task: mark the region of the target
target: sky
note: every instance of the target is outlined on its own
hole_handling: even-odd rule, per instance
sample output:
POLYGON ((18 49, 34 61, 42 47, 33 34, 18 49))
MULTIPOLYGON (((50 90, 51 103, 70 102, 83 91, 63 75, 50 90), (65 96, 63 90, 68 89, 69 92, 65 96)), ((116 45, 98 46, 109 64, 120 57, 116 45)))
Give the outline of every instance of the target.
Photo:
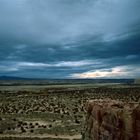
POLYGON ((14 76, 34 78, 107 78, 136 78, 140 77, 140 0, 0 0, 0 75, 14 76))

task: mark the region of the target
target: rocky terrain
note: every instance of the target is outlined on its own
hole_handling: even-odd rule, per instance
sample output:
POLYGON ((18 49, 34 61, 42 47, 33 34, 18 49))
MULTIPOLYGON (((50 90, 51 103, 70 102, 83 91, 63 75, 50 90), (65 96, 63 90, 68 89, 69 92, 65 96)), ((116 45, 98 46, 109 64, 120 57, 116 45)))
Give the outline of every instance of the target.
POLYGON ((88 85, 76 86, 68 86, 62 85, 60 86, 53 86, 41 88, 39 86, 35 88, 31 86, 27 88, 26 86, 19 88, 15 86, 10 87, 0 87, 0 139, 4 140, 8 140, 15 139, 13 140, 24 139, 55 139, 81 139, 85 131, 85 124, 86 114, 85 105, 88 100, 95 99, 102 99, 106 98, 115 99, 121 101, 127 101, 125 102, 131 101, 140 102, 140 86, 129 86, 131 85, 125 86, 117 85, 113 86, 109 85, 109 86, 104 85, 98 86, 93 85, 87 86, 88 85))
POLYGON ((140 138, 140 103, 136 102, 124 102, 115 100, 107 99, 100 100, 102 99, 98 100, 92 100, 88 101, 86 107, 87 113, 85 129, 85 133, 83 135, 83 139, 86 140, 104 140, 102 139, 111 140, 139 140, 140 138))

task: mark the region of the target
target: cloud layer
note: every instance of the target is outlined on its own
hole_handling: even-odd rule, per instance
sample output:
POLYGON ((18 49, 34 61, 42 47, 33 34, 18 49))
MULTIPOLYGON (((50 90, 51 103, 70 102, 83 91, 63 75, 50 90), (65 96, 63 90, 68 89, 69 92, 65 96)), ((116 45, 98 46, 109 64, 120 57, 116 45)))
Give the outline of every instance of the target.
POLYGON ((140 50, 140 0, 76 0, 40 0, 42 1, 34 0, 1 0, 0 3, 0 75, 11 75, 31 77, 60 78, 99 78, 105 77, 109 78, 117 76, 121 73, 121 77, 127 77, 127 74, 132 75, 129 77, 136 77, 140 76, 139 70, 140 50), (118 75, 111 75, 118 68, 127 67, 127 69, 120 70, 118 75), (138 72, 134 72, 136 68, 138 72), (131 73, 129 73, 130 69, 131 67, 131 73), (105 72, 107 68, 108 72, 105 72))

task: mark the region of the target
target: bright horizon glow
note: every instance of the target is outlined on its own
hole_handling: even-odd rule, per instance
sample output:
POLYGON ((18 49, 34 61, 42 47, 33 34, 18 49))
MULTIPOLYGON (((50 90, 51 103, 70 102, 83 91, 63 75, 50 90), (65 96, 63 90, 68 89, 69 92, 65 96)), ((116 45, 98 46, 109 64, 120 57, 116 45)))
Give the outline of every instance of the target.
POLYGON ((88 71, 83 73, 76 73, 69 76, 72 78, 78 78, 82 79, 89 78, 118 78, 127 77, 132 78, 134 76, 132 71, 131 70, 127 70, 127 67, 123 66, 119 66, 121 67, 116 67, 109 69, 105 69, 92 71, 88 71))

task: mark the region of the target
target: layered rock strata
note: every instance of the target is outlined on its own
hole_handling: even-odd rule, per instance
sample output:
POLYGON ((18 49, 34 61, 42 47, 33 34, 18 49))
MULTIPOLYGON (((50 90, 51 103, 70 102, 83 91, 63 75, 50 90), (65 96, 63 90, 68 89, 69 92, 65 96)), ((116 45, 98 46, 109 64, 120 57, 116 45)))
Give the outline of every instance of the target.
POLYGON ((140 140, 140 104, 138 103, 132 102, 126 103, 128 102, 122 102, 114 100, 106 99, 104 100, 91 100, 87 102, 86 107, 87 115, 86 117, 85 132, 83 135, 83 139, 86 140, 140 140))

